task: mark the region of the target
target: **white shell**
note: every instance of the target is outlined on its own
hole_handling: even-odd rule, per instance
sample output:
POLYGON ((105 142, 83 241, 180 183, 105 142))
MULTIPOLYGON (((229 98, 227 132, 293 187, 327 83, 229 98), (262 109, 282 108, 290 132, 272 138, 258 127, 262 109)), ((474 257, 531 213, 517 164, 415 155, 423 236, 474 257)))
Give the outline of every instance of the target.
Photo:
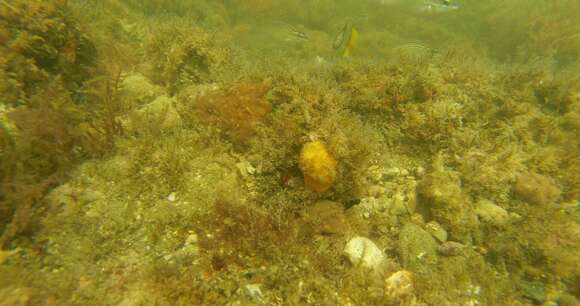
POLYGON ((344 248, 344 252, 354 266, 358 266, 375 270, 380 268, 384 261, 385 257, 382 252, 372 241, 367 238, 358 236, 351 239, 344 248))

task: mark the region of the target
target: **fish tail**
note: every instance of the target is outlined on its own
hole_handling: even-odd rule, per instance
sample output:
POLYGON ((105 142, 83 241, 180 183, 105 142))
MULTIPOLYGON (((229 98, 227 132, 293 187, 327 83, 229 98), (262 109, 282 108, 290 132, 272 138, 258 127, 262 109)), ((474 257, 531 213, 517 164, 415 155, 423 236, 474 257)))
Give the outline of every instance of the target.
POLYGON ((354 28, 352 28, 350 38, 343 52, 342 56, 345 57, 349 57, 352 55, 352 51, 356 46, 358 42, 359 35, 358 31, 354 28))
POLYGON ((349 49, 348 47, 343 51, 342 56, 343 57, 350 57, 351 55, 350 47, 349 49))

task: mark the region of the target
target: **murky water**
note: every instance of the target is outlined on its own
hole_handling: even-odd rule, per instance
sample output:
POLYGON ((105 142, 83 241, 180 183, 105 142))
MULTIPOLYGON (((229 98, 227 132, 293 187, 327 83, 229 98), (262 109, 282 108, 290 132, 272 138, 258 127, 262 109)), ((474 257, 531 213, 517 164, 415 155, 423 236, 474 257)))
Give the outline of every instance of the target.
POLYGON ((0 0, 0 305, 578 305, 580 226, 578 221, 580 101, 580 3, 572 0, 540 1, 371 0, 363 1, 299 0, 280 1, 262 0, 186 1, 152 0, 0 0))

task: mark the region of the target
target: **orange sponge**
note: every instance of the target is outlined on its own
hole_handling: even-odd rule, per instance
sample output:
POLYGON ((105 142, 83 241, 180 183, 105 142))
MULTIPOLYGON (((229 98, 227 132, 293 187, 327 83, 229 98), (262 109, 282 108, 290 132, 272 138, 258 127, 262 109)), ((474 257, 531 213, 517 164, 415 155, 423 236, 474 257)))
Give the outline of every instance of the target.
POLYGON ((337 163, 327 150, 324 144, 318 141, 305 143, 301 151, 299 163, 301 169, 303 173, 306 188, 316 192, 323 192, 330 188, 334 181, 336 176, 336 167, 337 163))

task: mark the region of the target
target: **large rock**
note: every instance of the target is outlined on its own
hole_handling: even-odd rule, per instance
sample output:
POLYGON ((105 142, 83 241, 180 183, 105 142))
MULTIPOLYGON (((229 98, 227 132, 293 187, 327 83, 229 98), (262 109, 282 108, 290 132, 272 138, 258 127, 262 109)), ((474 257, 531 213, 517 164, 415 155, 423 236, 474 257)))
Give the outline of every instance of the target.
POLYGON ((130 120, 126 121, 125 128, 130 131, 137 131, 148 128, 153 129, 170 130, 181 126, 182 122, 181 116, 180 116, 175 107, 175 100, 165 95, 163 95, 156 98, 153 102, 146 104, 129 116, 130 120))
POLYGON ((419 226, 408 222, 402 229, 399 235, 398 248, 400 260, 402 264, 406 269, 417 272, 431 269, 438 262, 437 251, 438 244, 428 231, 426 231, 419 226))

